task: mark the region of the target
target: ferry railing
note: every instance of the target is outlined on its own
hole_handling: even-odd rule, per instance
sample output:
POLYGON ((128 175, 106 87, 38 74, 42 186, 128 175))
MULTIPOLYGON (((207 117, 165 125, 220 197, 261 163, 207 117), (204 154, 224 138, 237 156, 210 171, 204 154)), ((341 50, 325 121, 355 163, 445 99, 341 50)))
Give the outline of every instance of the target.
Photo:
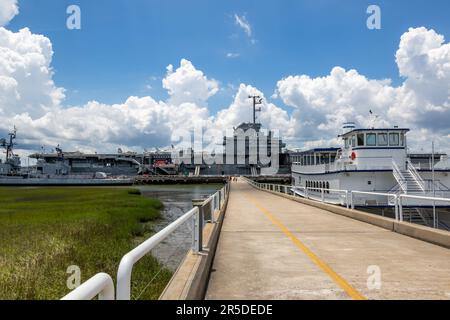
POLYGON ((114 300, 115 291, 113 282, 112 277, 105 273, 98 273, 82 284, 74 290, 62 298, 61 300, 90 300, 98 296, 98 300, 114 300))
POLYGON ((425 191, 425 183, 424 181, 414 166, 409 159, 407 161, 408 169, 411 173, 413 177, 418 184, 422 191, 425 191))
MULTIPOLYGON (((215 223, 215 211, 223 209, 229 194, 230 186, 228 182, 223 188, 207 198, 202 200, 193 200, 194 207, 176 220, 129 252, 123 256, 120 262, 117 274, 116 300, 130 300, 131 296, 131 278, 134 265, 160 243, 186 222, 191 220, 193 225, 191 250, 195 253, 200 253, 203 249, 203 233, 204 221, 215 223), (210 219, 204 219, 205 217, 210 219)), ((64 300, 90 300, 97 296, 102 300, 114 300, 114 284, 111 276, 105 273, 98 273, 62 298, 64 300)))
POLYGON ((407 183, 396 162, 392 159, 392 166, 394 178, 395 178, 403 192, 407 192, 407 183))

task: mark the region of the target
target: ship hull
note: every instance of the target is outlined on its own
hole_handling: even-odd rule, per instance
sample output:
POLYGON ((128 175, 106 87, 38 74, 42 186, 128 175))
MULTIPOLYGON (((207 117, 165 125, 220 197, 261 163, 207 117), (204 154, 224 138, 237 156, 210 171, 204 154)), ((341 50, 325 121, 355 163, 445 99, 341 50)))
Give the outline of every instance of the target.
POLYGON ((133 185, 133 179, 96 179, 74 178, 0 178, 0 186, 114 186, 133 185))

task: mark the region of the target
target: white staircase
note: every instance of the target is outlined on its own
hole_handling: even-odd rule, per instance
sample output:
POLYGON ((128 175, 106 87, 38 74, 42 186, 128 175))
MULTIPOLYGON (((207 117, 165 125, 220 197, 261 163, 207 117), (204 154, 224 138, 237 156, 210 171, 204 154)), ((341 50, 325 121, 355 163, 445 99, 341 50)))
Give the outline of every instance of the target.
POLYGON ((196 165, 195 169, 194 176, 199 176, 200 174, 200 165, 196 165))
POLYGON ((257 170, 255 166, 251 166, 251 175, 253 176, 257 176, 258 174, 257 175, 257 170))
POLYGON ((401 170, 402 175, 403 175, 406 186, 406 189, 407 193, 422 193, 424 192, 423 188, 414 176, 409 170, 401 170))
POLYGON ((425 184, 423 180, 420 175, 408 159, 406 169, 400 169, 394 160, 393 160, 392 164, 393 168, 393 174, 399 186, 398 191, 399 193, 403 192, 409 194, 421 194, 425 193, 425 184))
POLYGON ((433 222, 433 219, 429 220, 425 211, 419 208, 404 208, 403 211, 403 221, 405 221, 425 226, 432 226, 433 222))

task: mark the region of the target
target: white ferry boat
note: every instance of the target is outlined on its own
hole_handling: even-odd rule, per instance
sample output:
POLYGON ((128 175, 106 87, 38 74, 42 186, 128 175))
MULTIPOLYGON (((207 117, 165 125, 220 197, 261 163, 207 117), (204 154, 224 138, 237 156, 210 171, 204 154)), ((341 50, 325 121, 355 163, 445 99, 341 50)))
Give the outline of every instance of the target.
MULTIPOLYGON (((347 131, 341 135, 343 146, 339 148, 328 148, 314 149, 297 153, 292 165, 293 191, 299 195, 335 204, 347 205, 349 201, 347 191, 355 191, 390 194, 403 194, 440 197, 450 198, 450 163, 447 156, 443 155, 433 163, 426 165, 422 163, 413 163, 407 151, 407 134, 409 129, 396 127, 383 129, 379 128, 365 129, 357 129, 353 126, 346 126, 347 131)), ((378 207, 391 206, 393 198, 385 195, 365 194, 357 194, 353 200, 358 206, 378 207)), ((424 199, 408 199, 405 204, 417 207, 428 207, 433 204, 424 199)), ((439 203, 434 205, 450 206, 450 203, 439 203)))

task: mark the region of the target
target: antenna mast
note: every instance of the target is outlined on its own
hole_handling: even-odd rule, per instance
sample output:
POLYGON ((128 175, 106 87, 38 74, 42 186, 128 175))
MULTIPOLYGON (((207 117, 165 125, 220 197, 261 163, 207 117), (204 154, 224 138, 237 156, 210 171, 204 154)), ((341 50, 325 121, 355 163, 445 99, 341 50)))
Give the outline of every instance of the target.
POLYGON ((7 160, 14 155, 13 152, 13 147, 17 144, 13 142, 16 138, 16 127, 14 127, 14 130, 8 134, 9 136, 9 142, 6 141, 6 139, 0 139, 0 146, 4 147, 6 150, 6 160, 7 160))
POLYGON ((255 106, 263 104, 262 103, 262 99, 263 100, 260 96, 254 95, 253 96, 249 95, 248 98, 253 100, 253 124, 256 124, 256 112, 261 112, 261 107, 258 108, 255 106))

